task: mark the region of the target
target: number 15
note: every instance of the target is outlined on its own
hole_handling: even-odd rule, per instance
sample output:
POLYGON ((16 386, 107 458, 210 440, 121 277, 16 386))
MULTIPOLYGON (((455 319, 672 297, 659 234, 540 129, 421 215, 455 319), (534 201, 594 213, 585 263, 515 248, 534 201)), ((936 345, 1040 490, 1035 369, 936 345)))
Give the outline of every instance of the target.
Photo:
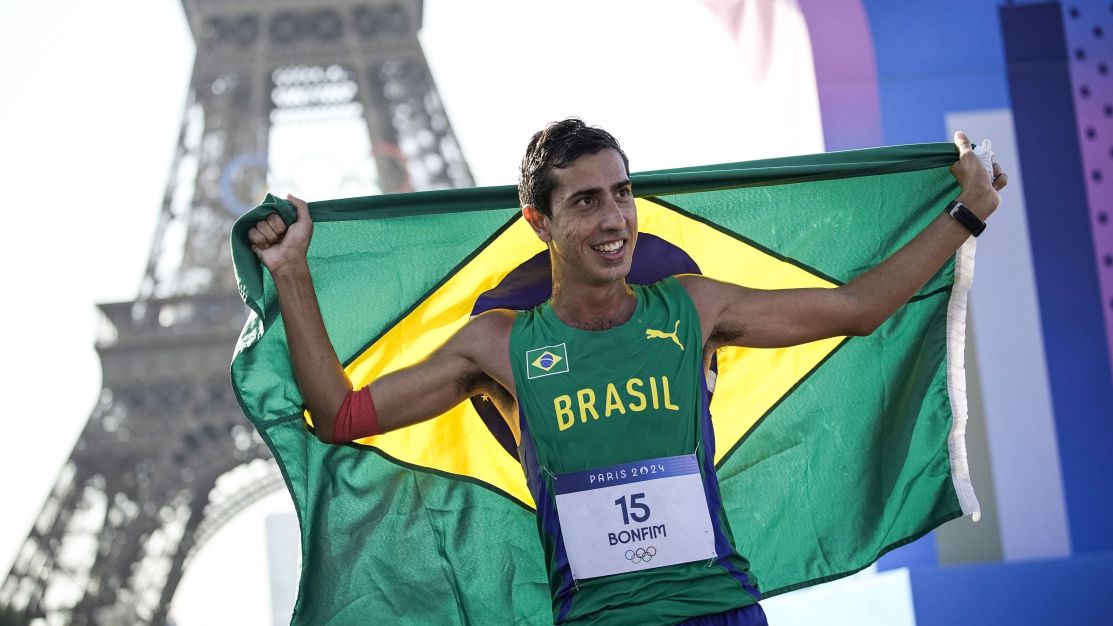
POLYGON ((637 523, 642 523, 648 520, 651 511, 648 505, 638 501, 645 497, 645 493, 636 493, 630 495, 628 506, 624 495, 613 502, 621 508, 624 525, 629 525, 632 520, 637 523))

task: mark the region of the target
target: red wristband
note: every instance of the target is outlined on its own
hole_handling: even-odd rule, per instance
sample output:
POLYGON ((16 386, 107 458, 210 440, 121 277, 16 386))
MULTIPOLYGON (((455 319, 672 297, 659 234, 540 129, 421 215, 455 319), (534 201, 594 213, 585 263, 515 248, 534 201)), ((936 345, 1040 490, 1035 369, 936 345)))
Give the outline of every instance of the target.
POLYGON ((368 385, 359 389, 348 392, 337 414, 333 424, 333 442, 347 442, 381 433, 377 415, 368 385))

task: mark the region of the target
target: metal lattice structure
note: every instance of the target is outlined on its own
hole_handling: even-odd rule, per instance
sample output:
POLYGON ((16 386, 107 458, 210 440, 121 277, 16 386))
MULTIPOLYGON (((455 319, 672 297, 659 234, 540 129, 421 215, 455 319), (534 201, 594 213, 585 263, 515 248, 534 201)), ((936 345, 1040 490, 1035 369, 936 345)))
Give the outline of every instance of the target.
POLYGON ((267 447, 243 417, 229 384, 227 362, 247 312, 236 293, 227 236, 236 217, 259 200, 267 181, 268 143, 271 127, 345 116, 364 120, 381 191, 472 186, 472 178, 451 129, 417 37, 423 8, 420 0, 182 0, 198 50, 185 113, 146 273, 136 302, 100 305, 103 327, 97 345, 105 377, 101 397, 0 589, 0 619, 33 624, 163 624, 184 569, 205 540, 246 506, 283 485, 267 447))

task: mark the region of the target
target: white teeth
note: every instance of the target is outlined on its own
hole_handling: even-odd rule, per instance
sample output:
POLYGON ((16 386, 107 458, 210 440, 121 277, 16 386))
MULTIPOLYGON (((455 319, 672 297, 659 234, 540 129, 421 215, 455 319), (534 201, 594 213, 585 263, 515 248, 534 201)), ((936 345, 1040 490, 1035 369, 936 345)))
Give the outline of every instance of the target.
POLYGON ((593 250, 594 249, 601 252, 608 253, 614 252, 620 249, 623 244, 623 240, 617 240, 615 241, 604 244, 593 246, 593 250))

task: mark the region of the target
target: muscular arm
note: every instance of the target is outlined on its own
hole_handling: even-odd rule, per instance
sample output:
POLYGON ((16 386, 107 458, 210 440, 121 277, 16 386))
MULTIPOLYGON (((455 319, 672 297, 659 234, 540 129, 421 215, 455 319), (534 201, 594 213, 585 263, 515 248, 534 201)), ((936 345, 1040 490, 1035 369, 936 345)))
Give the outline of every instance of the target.
MULTIPOLYGON (((312 414, 317 437, 323 442, 334 443, 333 430, 334 419, 352 387, 328 337, 320 312, 306 258, 312 227, 307 205, 297 198, 288 197, 298 210, 298 220, 288 227, 275 215, 262 220, 248 233, 252 248, 274 277, 295 377, 307 408, 312 414)), ((407 426, 440 414, 472 395, 489 392, 494 382, 476 360, 478 356, 497 354, 490 346, 505 345, 512 319, 501 312, 494 312, 475 318, 422 362, 382 377, 370 384, 382 432, 407 426)))
POLYGON ((404 427, 440 415, 470 397, 482 394, 488 395, 498 403, 503 402, 509 394, 504 390, 513 386, 504 376, 499 363, 509 364, 509 334, 513 321, 513 314, 504 310, 495 310, 483 314, 469 321, 444 344, 419 363, 380 377, 371 384, 371 392, 380 418, 379 423, 384 432, 404 427))
MULTIPOLYGON (((710 350, 726 345, 768 348, 790 346, 835 336, 868 335, 921 289, 924 285, 970 236, 970 231, 950 217, 942 213, 911 241, 876 267, 836 289, 755 290, 695 276, 681 277, 697 306, 705 334, 704 341, 710 350)), ((1007 183, 1004 174, 992 182, 973 153, 965 135, 959 133, 955 135, 961 158, 951 169, 963 189, 958 199, 984 220, 996 209, 999 199, 997 192, 1007 183)))

